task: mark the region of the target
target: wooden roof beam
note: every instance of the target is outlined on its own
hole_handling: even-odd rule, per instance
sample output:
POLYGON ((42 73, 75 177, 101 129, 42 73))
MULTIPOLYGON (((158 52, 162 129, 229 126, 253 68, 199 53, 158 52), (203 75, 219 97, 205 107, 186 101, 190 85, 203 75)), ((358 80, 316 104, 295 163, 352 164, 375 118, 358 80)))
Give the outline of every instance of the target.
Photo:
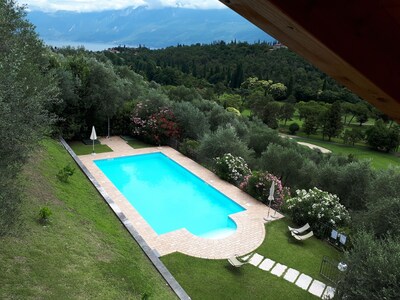
POLYGON ((392 0, 345 0, 220 0, 220 1, 299 54, 321 70, 326 73, 395 120, 400 124, 400 1, 392 0))

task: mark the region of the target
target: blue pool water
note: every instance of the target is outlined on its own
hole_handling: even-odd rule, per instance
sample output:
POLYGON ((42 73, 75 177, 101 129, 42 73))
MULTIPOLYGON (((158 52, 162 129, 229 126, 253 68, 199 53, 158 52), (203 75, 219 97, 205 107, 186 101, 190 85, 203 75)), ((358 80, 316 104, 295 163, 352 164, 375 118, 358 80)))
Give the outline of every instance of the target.
POLYGON ((151 226, 158 235, 185 228, 193 234, 201 237, 214 238, 226 236, 236 230, 236 223, 229 218, 230 214, 237 213, 245 209, 160 152, 119 158, 93 161, 100 169, 151 226))

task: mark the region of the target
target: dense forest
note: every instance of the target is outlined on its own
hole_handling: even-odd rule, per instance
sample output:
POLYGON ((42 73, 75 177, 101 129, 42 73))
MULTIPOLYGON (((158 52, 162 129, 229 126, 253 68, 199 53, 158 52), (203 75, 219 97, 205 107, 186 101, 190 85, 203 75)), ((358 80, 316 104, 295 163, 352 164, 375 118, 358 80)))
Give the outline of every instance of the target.
POLYGON ((187 87, 196 87, 201 88, 212 87, 216 94, 220 94, 230 89, 238 89, 248 77, 256 77, 261 80, 270 80, 284 84, 287 88, 284 98, 300 101, 319 100, 332 103, 337 100, 341 100, 353 103, 359 101, 358 97, 340 85, 300 57, 286 48, 277 48, 267 43, 261 43, 251 44, 235 41, 227 43, 221 41, 208 45, 197 44, 188 46, 182 45, 156 50, 152 50, 144 47, 134 48, 116 48, 112 51, 105 52, 106 56, 116 65, 128 65, 137 73, 142 75, 149 81, 155 81, 163 85, 183 85, 187 87))
MULTIPOLYGON (((319 130, 329 139, 338 135, 343 128, 342 112, 346 110, 362 123, 366 114, 380 120, 366 133, 373 141, 384 135, 389 142, 382 151, 392 151, 400 144, 399 127, 388 123, 386 118, 349 91, 287 49, 274 49, 271 45, 260 43, 252 45, 238 42, 172 47, 160 50, 119 48, 109 51, 95 53, 73 48, 54 49, 46 48, 37 37, 32 26, 24 18, 26 14, 11 1, 1 2, 1 18, 7 26, 1 26, 0 78, 0 137, 5 143, 0 143, 0 235, 9 234, 18 222, 18 210, 24 198, 18 180, 20 171, 32 151, 44 136, 57 137, 61 135, 67 139, 80 139, 89 137, 91 126, 95 125, 102 135, 133 135, 155 145, 170 145, 212 170, 218 169, 218 159, 228 154, 251 170, 253 178, 260 178, 260 174, 274 174, 289 190, 318 188, 338 196, 341 204, 351 213, 352 221, 335 224, 352 235, 352 245, 349 249, 348 260, 353 267, 338 290, 350 299, 366 299, 367 295, 374 295, 375 299, 393 299, 397 298, 400 258, 393 253, 399 253, 400 173, 398 168, 376 171, 366 161, 332 154, 328 155, 302 147, 290 140, 281 138, 276 129, 278 119, 289 120, 296 108, 304 121, 304 130, 319 130), (382 259, 370 264, 363 263, 363 257, 375 254, 382 259), (242 110, 250 110, 250 116, 242 115, 242 110), (369 284, 369 278, 374 278, 374 285, 369 284)), ((257 191, 247 189, 257 199, 257 191)), ((326 226, 315 221, 315 226, 326 226)), ((231 182, 240 186, 238 181, 231 182)))

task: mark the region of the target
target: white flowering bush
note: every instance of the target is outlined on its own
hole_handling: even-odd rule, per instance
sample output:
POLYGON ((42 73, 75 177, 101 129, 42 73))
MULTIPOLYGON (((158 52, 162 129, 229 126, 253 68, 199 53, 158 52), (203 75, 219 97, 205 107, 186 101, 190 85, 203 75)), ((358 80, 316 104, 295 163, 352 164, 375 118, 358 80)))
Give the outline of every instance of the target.
POLYGON ((329 228, 337 228, 347 224, 350 218, 348 212, 344 206, 340 204, 339 199, 336 195, 325 192, 315 187, 307 191, 305 190, 296 190, 297 196, 286 200, 285 207, 294 222, 299 225, 309 223, 314 233, 319 237, 323 237, 329 234, 329 228))
POLYGON ((220 178, 237 185, 241 183, 244 177, 252 173, 251 171, 242 157, 236 157, 229 153, 227 153, 220 157, 215 158, 215 172, 220 178))

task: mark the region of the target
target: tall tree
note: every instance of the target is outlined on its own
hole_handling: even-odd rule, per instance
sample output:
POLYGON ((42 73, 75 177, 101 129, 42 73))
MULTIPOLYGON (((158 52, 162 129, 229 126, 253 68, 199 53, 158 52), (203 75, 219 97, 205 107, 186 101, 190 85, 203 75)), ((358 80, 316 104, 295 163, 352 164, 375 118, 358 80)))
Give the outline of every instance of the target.
POLYGON ((367 142, 371 147, 377 150, 382 151, 388 152, 392 151, 398 147, 400 143, 400 132, 395 129, 387 127, 382 120, 378 120, 373 127, 369 128, 366 132, 366 136, 367 142))
POLYGON ((126 79, 121 79, 115 72, 112 65, 100 62, 94 59, 90 59, 88 63, 90 70, 87 81, 87 86, 85 87, 86 95, 83 100, 88 101, 91 105, 90 109, 93 111, 94 120, 99 119, 107 119, 107 136, 110 137, 110 120, 122 105, 124 101, 129 97, 129 83, 126 79))
POLYGON ((11 0, 0 1, 0 132, 0 179, 0 234, 6 234, 18 218, 19 199, 17 176, 32 149, 43 136, 51 121, 46 108, 51 102, 55 101, 58 91, 52 76, 47 71, 48 62, 46 50, 35 34, 33 27, 25 18, 26 16, 24 10, 11 0))
POLYGON ((398 284, 400 280, 400 241, 398 237, 387 237, 381 240, 375 239, 372 233, 362 231, 357 234, 353 240, 353 247, 346 256, 346 261, 348 265, 348 270, 344 273, 344 277, 339 283, 336 293, 339 299, 388 299, 392 300, 399 298, 400 290, 400 285, 398 284))
POLYGON ((293 104, 289 103, 286 103, 282 105, 280 109, 280 119, 284 120, 286 126, 287 121, 291 119, 293 117, 295 110, 295 108, 293 104))
POLYGON ((326 135, 327 136, 329 141, 330 141, 332 137, 335 137, 339 135, 343 128, 342 119, 342 115, 341 106, 340 102, 336 102, 332 104, 332 105, 326 113, 322 115, 322 127, 323 139, 326 135))

